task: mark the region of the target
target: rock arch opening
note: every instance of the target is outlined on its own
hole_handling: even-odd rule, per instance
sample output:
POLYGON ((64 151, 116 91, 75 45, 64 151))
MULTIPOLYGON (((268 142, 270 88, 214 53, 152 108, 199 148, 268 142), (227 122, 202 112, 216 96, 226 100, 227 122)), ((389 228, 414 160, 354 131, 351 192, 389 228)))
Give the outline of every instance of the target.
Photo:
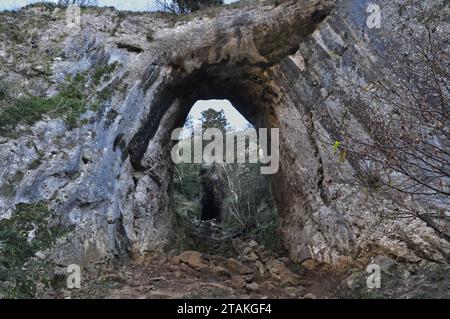
POLYGON ((234 108, 229 100, 198 100, 192 107, 180 132, 178 146, 182 144, 182 153, 190 152, 189 156, 183 155, 183 162, 173 164, 169 194, 171 210, 178 220, 183 220, 181 227, 188 237, 201 236, 203 246, 213 246, 204 248, 210 251, 216 244, 212 238, 224 242, 236 236, 255 239, 267 246, 280 246, 279 227, 277 212, 273 200, 269 183, 269 177, 261 174, 261 163, 255 153, 258 153, 257 141, 251 138, 257 135, 254 126, 234 108), (212 162, 208 157, 207 150, 214 143, 213 156, 220 154, 220 161, 215 156, 212 162), (203 155, 200 162, 195 156, 197 146, 201 146, 203 155), (207 136, 209 130, 213 130, 221 136, 207 136))
MULTIPOLYGON (((129 195, 133 197, 133 210, 139 212, 139 218, 135 218, 128 232, 132 234, 131 242, 132 250, 139 254, 165 244, 173 242, 183 237, 183 232, 179 230, 179 216, 175 214, 173 193, 171 190, 175 167, 171 158, 171 151, 176 142, 172 139, 174 130, 182 127, 196 101, 203 100, 228 100, 258 133, 260 128, 278 128, 277 116, 274 112, 280 101, 280 89, 273 79, 273 75, 260 65, 244 64, 232 65, 208 64, 189 73, 175 66, 170 66, 170 75, 165 78, 156 91, 152 91, 152 98, 147 115, 143 117, 136 132, 124 150, 124 157, 130 160, 135 185, 134 192, 129 195)), ((274 203, 279 200, 276 193, 265 207, 260 207, 260 216, 275 212, 275 218, 266 217, 274 231, 258 229, 260 234, 277 234, 279 225, 274 203)), ((245 187, 252 189, 257 185, 267 186, 263 194, 272 196, 270 184, 282 182, 283 177, 279 178, 277 173, 271 176, 262 176, 260 181, 253 182, 245 187)), ((151 78, 158 66, 152 65, 146 74, 151 78)), ((145 93, 152 90, 144 78, 142 82, 145 93)), ((251 220, 247 225, 256 226, 260 221, 251 220)), ((281 244, 280 236, 275 236, 277 244, 281 244)), ((201 196, 197 195, 196 201, 201 201, 201 196)), ((236 223, 245 224, 241 219, 236 223)), ((214 206, 212 211, 218 211, 214 206)))
MULTIPOLYGON (((280 170, 270 178, 272 192, 277 205, 283 242, 291 257, 299 263, 311 258, 333 264, 341 257, 349 256, 355 249, 355 234, 349 225, 341 226, 349 210, 339 205, 335 187, 346 186, 346 179, 352 180, 351 171, 346 162, 343 169, 336 169, 333 156, 328 147, 317 138, 317 133, 335 135, 332 118, 318 105, 324 101, 321 88, 318 84, 321 76, 307 72, 307 62, 298 51, 300 47, 300 41, 306 40, 320 21, 326 17, 332 7, 331 2, 307 5, 301 1, 290 6, 280 5, 264 14, 260 21, 256 15, 241 15, 230 24, 214 25, 214 32, 202 34, 202 39, 173 50, 172 46, 167 47, 167 52, 157 57, 149 55, 142 58, 134 87, 143 94, 145 102, 124 149, 123 160, 129 160, 134 185, 128 196, 133 215, 124 227, 133 249, 143 253, 170 242, 177 233, 175 229, 176 217, 170 213, 170 183, 173 170, 170 154, 173 143, 170 136, 174 129, 181 127, 195 101, 213 99, 228 99, 255 128, 279 128, 280 138, 280 170), (326 184, 330 179, 334 183, 326 184)), ((189 36, 182 32, 176 35, 174 41, 182 41, 189 36)))
MULTIPOLYGON (((309 259, 341 266, 382 253, 417 262, 423 258, 438 261, 448 261, 449 246, 442 230, 448 229, 441 216, 427 214, 433 207, 427 204, 416 206, 421 196, 403 197, 389 188, 391 177, 398 178, 381 161, 389 166, 397 160, 383 160, 386 153, 363 145, 382 144, 387 134, 381 129, 391 124, 382 121, 378 132, 372 130, 372 116, 384 119, 382 104, 371 98, 372 90, 365 90, 378 82, 395 84, 396 68, 383 70, 374 58, 383 48, 397 50, 396 32, 382 39, 376 30, 367 30, 364 17, 367 12, 347 1, 320 0, 268 1, 245 4, 248 10, 232 7, 215 12, 214 16, 197 16, 176 23, 166 15, 132 15, 111 11, 86 13, 86 20, 80 31, 60 37, 51 33, 66 24, 52 20, 53 28, 42 29, 40 49, 26 57, 49 57, 51 73, 28 76, 27 63, 18 66, 17 72, 5 71, 6 107, 17 115, 15 107, 42 101, 49 113, 31 127, 21 124, 17 132, 33 133, 33 139, 1 137, 5 168, 0 177, 4 192, 0 196, 0 208, 6 216, 13 213, 17 204, 44 201, 61 214, 65 223, 77 226, 68 240, 57 243, 57 265, 97 264, 126 256, 130 251, 141 256, 165 246, 181 233, 177 228, 177 216, 171 207, 174 202, 170 191, 174 168, 171 158, 172 132, 183 124, 191 108, 197 100, 228 99, 255 128, 280 128, 280 170, 270 178, 284 244, 291 258, 300 264, 309 259), (77 76, 82 74, 83 94, 74 101, 77 107, 60 114, 59 101, 77 76), (404 205, 413 212, 410 223, 382 218, 402 211, 404 205), (63 46, 56 52, 47 51, 45 42, 53 38, 63 46), (368 178, 361 178, 368 158, 379 159, 380 163, 370 163, 368 178), (10 102, 9 89, 21 82, 20 88, 11 90, 21 103, 10 102), (76 127, 63 122, 79 115, 76 127), (380 191, 379 185, 385 179, 389 192, 380 191), (21 93, 32 94, 23 101, 21 93), (392 43, 388 46, 381 45, 385 40, 392 43), (113 22, 108 26, 103 23, 109 19, 113 22), (399 207, 393 199, 401 200, 399 207), (424 213, 417 217, 417 209, 424 213)), ((388 91, 381 99, 396 101, 388 91)), ((402 178, 415 182, 404 175, 398 182, 409 188, 402 178)), ((32 8, 27 17, 41 12, 32 8)), ((23 116, 10 116, 22 123, 23 116)), ((9 24, 15 21, 14 17, 6 16, 9 24)), ((446 204, 438 195, 435 202, 446 204)), ((202 219, 217 218, 218 213, 202 219)), ((15 120, 5 127, 15 127, 15 120)))

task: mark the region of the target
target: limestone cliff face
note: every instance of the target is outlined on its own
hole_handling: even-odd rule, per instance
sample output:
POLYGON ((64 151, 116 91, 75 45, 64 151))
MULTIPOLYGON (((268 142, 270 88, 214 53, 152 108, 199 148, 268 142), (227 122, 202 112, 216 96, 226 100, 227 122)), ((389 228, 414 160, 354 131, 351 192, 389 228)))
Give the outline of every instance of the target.
MULTIPOLYGON (((193 103, 199 99, 226 98, 257 127, 279 127, 281 135, 281 170, 272 178, 272 188, 279 210, 284 241, 293 259, 299 262, 309 259, 339 265, 376 254, 387 254, 411 261, 418 261, 423 258, 441 262, 449 262, 450 244, 421 220, 386 220, 374 214, 364 202, 365 193, 358 184, 353 163, 338 161, 330 146, 323 142, 319 135, 334 139, 336 135, 335 118, 353 92, 340 79, 342 74, 350 74, 362 81, 369 78, 378 38, 388 36, 366 28, 366 1, 292 0, 288 1, 257 1, 238 8, 228 7, 183 19, 161 14, 134 14, 105 9, 82 10, 81 28, 67 28, 64 10, 34 6, 15 15, 1 14, 2 26, 29 28, 21 44, 2 33, 0 76, 5 83, 13 83, 10 94, 55 95, 70 75, 84 74, 88 80, 85 85, 94 93, 87 99, 98 102, 98 111, 86 110, 74 127, 69 128, 66 122, 56 116, 48 116, 31 126, 31 130, 14 137, 0 137, 0 217, 8 219, 17 203, 45 202, 63 217, 64 223, 76 226, 71 234, 58 240, 51 254, 58 265, 103 263, 130 253, 137 255, 163 248, 172 237, 172 216, 169 210, 168 185, 171 173, 170 138, 173 129, 182 125, 193 103), (96 67, 114 64, 109 75, 94 81, 96 67)), ((380 1, 389 10, 397 5, 394 1, 380 1)), ((391 205, 390 201, 379 199, 379 207, 391 205)))

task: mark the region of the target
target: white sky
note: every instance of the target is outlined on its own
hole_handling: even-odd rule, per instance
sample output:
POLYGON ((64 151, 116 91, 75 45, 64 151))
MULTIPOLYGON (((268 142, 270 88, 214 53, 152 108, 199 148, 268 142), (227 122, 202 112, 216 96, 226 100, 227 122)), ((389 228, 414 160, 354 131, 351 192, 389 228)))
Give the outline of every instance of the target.
POLYGON ((232 105, 228 100, 200 100, 195 103, 190 112, 189 115, 192 116, 194 127, 197 127, 201 125, 201 121, 200 120, 202 112, 210 108, 219 111, 224 110, 224 113, 231 127, 230 129, 240 131, 246 128, 250 124, 232 105))
MULTIPOLYGON (((98 0, 99 6, 113 6, 121 10, 151 10, 155 8, 155 0, 130 0, 126 1, 120 0, 98 0)), ((44 0, 0 0, 0 10, 7 10, 16 9, 24 6, 31 3, 38 2, 44 0)), ((230 3, 238 0, 225 0, 225 3, 230 3)), ((51 1, 56 2, 57 0, 51 1)))

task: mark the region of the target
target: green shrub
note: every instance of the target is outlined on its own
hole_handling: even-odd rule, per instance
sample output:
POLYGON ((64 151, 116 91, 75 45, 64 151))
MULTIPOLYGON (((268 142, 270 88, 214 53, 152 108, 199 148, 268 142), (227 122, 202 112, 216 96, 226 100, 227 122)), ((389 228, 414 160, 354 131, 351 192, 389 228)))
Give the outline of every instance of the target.
POLYGON ((102 82, 101 81, 105 80, 108 75, 114 72, 119 65, 120 64, 116 61, 112 63, 104 66, 99 66, 95 68, 94 73, 92 77, 92 81, 94 85, 98 85, 102 82))
POLYGON ((12 104, 0 111, 0 135, 7 136, 13 136, 16 125, 23 124, 31 125, 40 120, 46 115, 54 117, 63 117, 66 121, 68 125, 72 128, 76 125, 77 119, 80 115, 87 111, 87 107, 88 103, 86 95, 84 92, 84 87, 86 80, 86 75, 79 74, 67 84, 63 86, 59 94, 53 97, 46 97, 34 96, 22 97, 14 100, 12 104))
POLYGON ((107 65, 98 66, 91 72, 86 71, 73 77, 69 75, 66 78, 65 84, 61 85, 59 93, 53 97, 33 96, 27 96, 14 99, 10 98, 7 85, 0 81, 0 102, 4 107, 0 109, 0 135, 8 137, 17 137, 17 126, 21 124, 31 125, 40 120, 45 116, 54 117, 61 117, 65 120, 69 128, 75 128, 79 123, 79 117, 88 110, 92 110, 97 111, 100 107, 100 103, 110 98, 112 94, 112 89, 108 86, 95 95, 91 85, 98 86, 102 81, 111 80, 111 75, 120 65, 116 60, 115 62, 107 65))
POLYGON ((35 204, 21 204, 17 205, 15 211, 10 219, 5 219, 0 221, 0 298, 28 298, 34 295, 37 283, 48 283, 52 278, 52 269, 49 262, 40 260, 33 258, 37 251, 44 251, 50 247, 55 241, 59 237, 67 233, 68 228, 62 227, 58 220, 55 212, 48 209, 47 205, 43 203, 35 204), (28 234, 34 230, 35 239, 28 241, 28 234))
POLYGON ((105 101, 109 99, 110 99, 111 95, 112 95, 112 91, 110 86, 107 86, 102 90, 97 93, 97 99, 100 101, 105 101))

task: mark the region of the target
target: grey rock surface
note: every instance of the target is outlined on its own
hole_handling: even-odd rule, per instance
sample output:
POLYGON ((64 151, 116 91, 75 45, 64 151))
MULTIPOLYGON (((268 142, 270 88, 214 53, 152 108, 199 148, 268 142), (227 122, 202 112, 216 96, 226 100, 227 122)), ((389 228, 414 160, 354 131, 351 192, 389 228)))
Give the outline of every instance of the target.
MULTIPOLYGON (((367 1, 300 0, 296 1, 257 1, 240 8, 226 7, 210 15, 196 15, 185 20, 158 13, 135 14, 106 9, 83 9, 80 30, 67 29, 64 10, 34 7, 19 13, 44 26, 28 26, 30 34, 36 34, 37 49, 26 41, 21 44, 13 43, 3 35, 0 41, 0 79, 14 85, 13 94, 54 95, 68 74, 74 75, 102 64, 121 63, 108 79, 104 79, 98 89, 110 88, 112 93, 97 112, 89 111, 82 116, 87 123, 70 130, 62 119, 46 117, 29 128, 29 132, 16 138, 0 137, 0 218, 10 218, 16 204, 44 201, 61 214, 66 224, 76 226, 70 234, 58 240, 52 251, 53 261, 62 266, 74 263, 88 265, 107 263, 130 255, 136 256, 163 249, 172 238, 173 218, 169 208, 168 190, 171 171, 170 151, 172 130, 181 126, 193 103, 198 99, 227 98, 256 127, 279 127, 281 136, 281 169, 272 179, 272 188, 280 216, 283 239, 292 259, 300 263, 310 259, 339 266, 349 260, 384 254, 415 263, 423 258, 447 264, 450 257, 450 243, 441 237, 421 219, 389 220, 373 214, 364 201, 364 193, 358 184, 353 163, 337 161, 330 147, 318 137, 318 132, 334 140, 336 118, 342 110, 342 104, 353 95, 339 75, 347 74, 368 83, 378 38, 389 41, 389 36, 366 28, 367 1), (48 69, 48 76, 36 71, 36 64, 48 69)), ((19 16, 1 14, 0 20, 21 24, 19 16)), ((387 10, 394 8, 400 1, 382 1, 379 5, 387 10)), ((379 197, 378 207, 390 207, 390 200, 379 197)), ((355 126, 361 136, 367 134, 357 118, 355 126)), ((442 202, 448 213, 450 203, 447 197, 442 202)))

